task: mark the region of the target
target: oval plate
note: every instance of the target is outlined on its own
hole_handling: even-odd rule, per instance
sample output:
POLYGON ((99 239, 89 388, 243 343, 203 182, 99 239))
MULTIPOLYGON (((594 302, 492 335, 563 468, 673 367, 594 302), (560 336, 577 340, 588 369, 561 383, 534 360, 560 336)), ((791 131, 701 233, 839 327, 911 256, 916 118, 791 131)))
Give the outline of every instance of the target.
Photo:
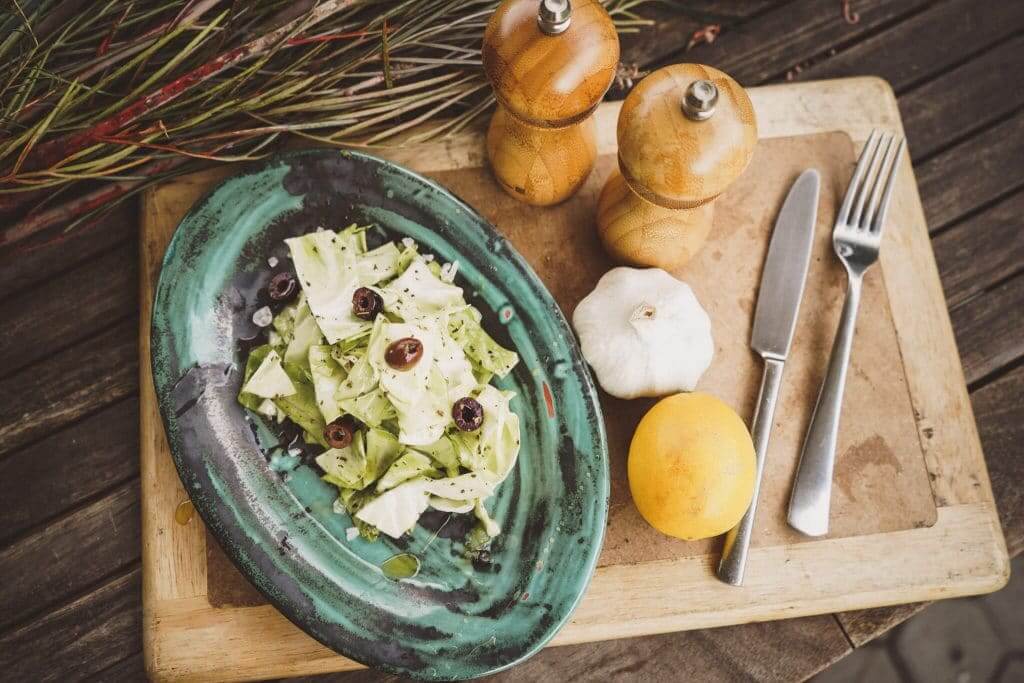
POLYGON ((364 664, 421 678, 458 679, 474 677, 504 669, 538 651, 570 617, 593 573, 604 534, 609 487, 607 446, 595 389, 564 317, 542 283, 509 243, 470 207, 430 180, 369 155, 316 149, 279 156, 254 170, 223 182, 184 217, 165 254, 153 311, 152 330, 153 374, 164 423, 179 476, 205 522, 243 573, 287 617, 326 646, 364 664), (251 321, 257 292, 271 276, 268 256, 287 264, 283 239, 323 227, 340 228, 352 222, 377 225, 370 243, 410 236, 439 259, 459 262, 457 282, 484 316, 484 326, 500 342, 520 353, 521 364, 497 386, 517 392, 511 408, 520 416, 522 444, 518 465, 486 505, 503 530, 491 545, 491 563, 475 567, 462 555, 466 518, 429 513, 404 539, 347 540, 350 517, 331 511, 337 494, 303 458, 287 454, 267 425, 237 404, 245 342, 257 333, 251 321), (417 577, 392 582, 379 569, 387 557, 413 551, 423 564, 417 577))

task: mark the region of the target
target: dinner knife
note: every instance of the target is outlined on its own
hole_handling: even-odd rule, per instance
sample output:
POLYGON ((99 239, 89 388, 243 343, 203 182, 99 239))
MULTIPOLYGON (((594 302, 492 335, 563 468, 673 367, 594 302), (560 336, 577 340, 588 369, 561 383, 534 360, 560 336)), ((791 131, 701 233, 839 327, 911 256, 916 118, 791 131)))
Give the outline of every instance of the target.
POLYGON ((790 349, 808 269, 816 219, 821 178, 816 170, 810 169, 803 172, 793 184, 777 217, 762 274, 752 332, 751 348, 763 358, 764 368, 758 401, 753 418, 751 432, 756 454, 756 472, 752 499, 748 509, 737 525, 727 533, 717 574, 722 581, 735 586, 741 585, 743 581, 775 406, 781 383, 784 364, 790 349))

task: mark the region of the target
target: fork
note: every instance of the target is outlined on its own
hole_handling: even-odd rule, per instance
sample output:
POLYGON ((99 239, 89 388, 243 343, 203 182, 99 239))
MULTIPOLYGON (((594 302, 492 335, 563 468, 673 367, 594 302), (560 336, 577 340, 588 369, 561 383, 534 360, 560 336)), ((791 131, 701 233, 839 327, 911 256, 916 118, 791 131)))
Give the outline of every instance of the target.
POLYGON ((789 504, 788 519, 789 525, 808 536, 822 536, 828 533, 831 491, 842 400, 864 274, 879 256, 883 229, 904 144, 902 137, 873 130, 861 154, 839 212, 833 231, 833 248, 848 275, 848 288, 839 326, 831 353, 826 377, 820 391, 805 439, 789 504))

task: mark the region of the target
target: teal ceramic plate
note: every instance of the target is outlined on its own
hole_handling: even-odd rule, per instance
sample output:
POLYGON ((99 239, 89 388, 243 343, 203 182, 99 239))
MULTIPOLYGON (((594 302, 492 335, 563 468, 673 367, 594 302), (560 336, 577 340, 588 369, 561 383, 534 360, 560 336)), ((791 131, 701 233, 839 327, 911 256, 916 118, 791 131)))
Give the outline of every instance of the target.
POLYGON ((504 238, 467 205, 427 178, 364 154, 319 150, 284 155, 221 184, 185 216, 167 250, 156 296, 152 326, 153 371, 164 422, 178 472, 203 519, 239 568, 287 617, 325 645, 364 664, 425 679, 464 679, 499 671, 538 651, 564 624, 582 596, 595 567, 605 528, 609 482, 607 447, 595 389, 565 319, 535 274, 504 238), (503 530, 492 545, 489 563, 465 559, 462 540, 471 523, 464 516, 429 513, 405 539, 348 540, 349 517, 332 511, 336 490, 320 480, 309 455, 289 455, 275 431, 236 402, 246 344, 257 332, 251 321, 259 292, 276 270, 267 264, 271 255, 288 265, 283 239, 323 227, 340 228, 352 222, 377 224, 370 242, 411 236, 427 251, 446 261, 459 260, 458 283, 484 315, 484 326, 523 360, 499 386, 518 393, 511 406, 521 419, 522 445, 517 467, 486 505, 503 530), (419 556, 422 570, 414 578, 395 581, 382 574, 381 563, 402 551, 419 556))

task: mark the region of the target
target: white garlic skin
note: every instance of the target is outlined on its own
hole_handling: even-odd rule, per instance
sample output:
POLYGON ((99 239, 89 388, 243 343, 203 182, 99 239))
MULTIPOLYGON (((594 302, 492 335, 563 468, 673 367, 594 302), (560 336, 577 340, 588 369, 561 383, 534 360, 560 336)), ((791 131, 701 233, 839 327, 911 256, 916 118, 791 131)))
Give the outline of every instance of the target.
POLYGON ((662 396, 695 389, 701 377, 712 361, 714 350, 710 319, 689 286, 661 269, 641 269, 618 267, 607 272, 599 281, 594 290, 581 301, 573 313, 573 325, 579 337, 583 355, 593 369, 602 388, 611 395, 625 399, 662 396))

